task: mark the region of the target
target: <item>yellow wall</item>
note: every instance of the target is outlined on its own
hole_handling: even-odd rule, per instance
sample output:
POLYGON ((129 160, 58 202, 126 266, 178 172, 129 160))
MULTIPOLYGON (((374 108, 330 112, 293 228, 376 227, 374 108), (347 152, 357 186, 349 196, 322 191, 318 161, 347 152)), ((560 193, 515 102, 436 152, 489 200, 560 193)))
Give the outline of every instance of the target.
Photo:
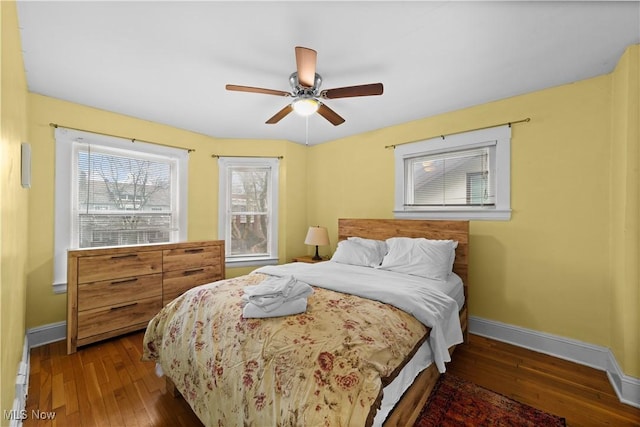
MULTIPOLYGON (((32 144, 34 172, 30 196, 28 286, 27 327, 34 327, 66 320, 66 294, 53 294, 52 289, 54 230, 54 131, 50 123, 181 147, 195 149, 189 156, 188 231, 188 240, 216 239, 218 232, 217 215, 218 169, 217 160, 211 155, 249 155, 284 156, 280 169, 281 177, 279 215, 280 230, 279 241, 279 255, 282 260, 288 260, 306 249, 303 243, 306 226, 306 152, 305 147, 286 141, 229 140, 218 139, 162 125, 35 94, 29 94, 29 133, 32 144)), ((228 278, 247 272, 251 269, 229 269, 227 273, 228 278)))
POLYGON ((610 187, 611 193, 611 254, 612 297, 611 304, 612 321, 610 328, 612 342, 611 346, 618 361, 630 372, 640 373, 640 276, 639 272, 640 260, 640 202, 640 176, 638 170, 640 163, 639 143, 640 139, 640 44, 629 48, 618 64, 613 74, 613 92, 611 159, 612 166, 610 187))
MULTIPOLYGON (((28 190, 21 188, 21 142, 27 142, 27 89, 19 39, 16 6, 14 2, 1 1, 0 5, 1 25, 1 101, 0 183, 0 370, 0 411, 11 410, 15 394, 15 380, 24 342, 25 330, 26 281, 25 277, 27 254, 26 236, 27 232, 28 190)), ((8 421, 0 417, 0 424, 4 425, 8 421)))
MULTIPOLYGON (((633 272, 612 282, 611 247, 618 243, 611 240, 610 175, 619 165, 610 163, 612 138, 612 74, 411 122, 312 147, 309 154, 309 193, 316 196, 309 200, 309 222, 329 226, 335 248, 336 217, 392 217, 394 153, 383 146, 531 117, 531 122, 514 125, 512 135, 512 219, 508 221, 473 221, 470 226, 470 309, 472 315, 612 348, 626 374, 638 377, 638 335, 637 226, 637 208, 626 217, 634 226, 635 234, 621 251, 625 258, 620 264, 633 272), (620 328, 614 341, 611 336, 612 330, 620 328), (324 170, 330 163, 331 173, 324 170)), ((628 94, 636 97, 635 110, 620 105, 617 112, 636 122, 625 133, 637 132, 620 139, 625 146, 619 156, 634 155, 633 165, 638 161, 637 114, 637 58, 635 68, 623 66, 620 72, 635 76, 635 85, 628 94)), ((619 203, 624 204, 638 195, 638 177, 621 171, 621 179, 635 183, 619 203)), ((625 228, 618 233, 618 241, 628 238, 625 228)), ((628 85, 619 90, 626 93, 628 85)))

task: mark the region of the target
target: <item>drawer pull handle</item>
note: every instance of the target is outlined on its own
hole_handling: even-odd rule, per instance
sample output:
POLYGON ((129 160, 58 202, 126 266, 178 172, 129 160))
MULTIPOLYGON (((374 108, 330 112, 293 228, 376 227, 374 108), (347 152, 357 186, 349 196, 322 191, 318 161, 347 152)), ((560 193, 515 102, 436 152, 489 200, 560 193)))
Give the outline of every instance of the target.
POLYGON ((193 249, 185 249, 185 253, 196 253, 203 252, 204 250, 204 248, 195 248, 193 249))
POLYGON ((113 311, 130 307, 134 306, 138 304, 137 302, 129 304, 128 304, 116 307, 111 307, 110 310, 113 311))
POLYGON ((126 279, 117 281, 113 281, 109 284, 113 285, 116 285, 135 282, 139 279, 137 278, 130 278, 132 279, 126 279))
POLYGON ((135 254, 131 254, 117 255, 111 256, 111 259, 119 259, 130 258, 137 257, 137 254, 133 253, 135 254))
POLYGON ((185 276, 188 275, 196 274, 201 272, 204 271, 204 268, 197 268, 199 269, 188 270, 183 273, 185 276))

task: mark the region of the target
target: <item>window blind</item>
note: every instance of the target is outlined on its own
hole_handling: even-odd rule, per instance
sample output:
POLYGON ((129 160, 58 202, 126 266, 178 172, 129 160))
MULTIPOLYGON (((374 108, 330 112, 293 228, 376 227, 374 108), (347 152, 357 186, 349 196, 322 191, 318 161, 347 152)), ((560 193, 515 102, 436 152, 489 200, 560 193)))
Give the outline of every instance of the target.
POLYGON ((431 207, 464 206, 495 206, 495 194, 490 173, 490 152, 492 146, 472 149, 419 156, 405 159, 406 185, 405 206, 427 206, 431 207))
POLYGON ((79 248, 159 243, 171 241, 171 233, 174 229, 175 209, 172 178, 174 163, 171 159, 131 152, 124 153, 116 149, 83 143, 78 143, 75 153, 75 170, 73 184, 75 191, 74 210, 72 230, 76 231, 79 248))

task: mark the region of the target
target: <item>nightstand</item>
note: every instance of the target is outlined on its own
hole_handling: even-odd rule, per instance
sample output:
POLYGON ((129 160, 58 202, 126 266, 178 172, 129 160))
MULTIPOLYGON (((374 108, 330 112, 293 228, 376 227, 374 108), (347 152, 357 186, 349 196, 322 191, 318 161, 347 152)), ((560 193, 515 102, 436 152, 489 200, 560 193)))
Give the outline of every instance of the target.
POLYGON ((304 255, 306 256, 301 256, 292 258, 292 262, 296 262, 315 263, 320 262, 329 260, 327 259, 329 258, 324 257, 323 256, 321 260, 313 260, 311 255, 304 255))

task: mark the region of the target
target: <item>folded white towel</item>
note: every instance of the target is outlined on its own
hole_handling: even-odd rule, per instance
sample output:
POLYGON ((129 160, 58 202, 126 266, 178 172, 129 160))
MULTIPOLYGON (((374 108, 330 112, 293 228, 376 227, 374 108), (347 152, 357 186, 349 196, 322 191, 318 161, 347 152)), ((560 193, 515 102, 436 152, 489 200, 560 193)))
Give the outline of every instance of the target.
POLYGON ((266 311, 250 302, 245 304, 243 308, 243 318, 261 318, 285 316, 297 314, 305 312, 307 307, 307 297, 302 297, 285 302, 278 307, 270 311, 266 311))
POLYGON ((243 299, 266 311, 270 311, 276 309, 288 301, 307 297, 313 293, 311 286, 306 283, 299 281, 291 276, 278 277, 272 276, 257 285, 245 287, 244 292, 243 299))

